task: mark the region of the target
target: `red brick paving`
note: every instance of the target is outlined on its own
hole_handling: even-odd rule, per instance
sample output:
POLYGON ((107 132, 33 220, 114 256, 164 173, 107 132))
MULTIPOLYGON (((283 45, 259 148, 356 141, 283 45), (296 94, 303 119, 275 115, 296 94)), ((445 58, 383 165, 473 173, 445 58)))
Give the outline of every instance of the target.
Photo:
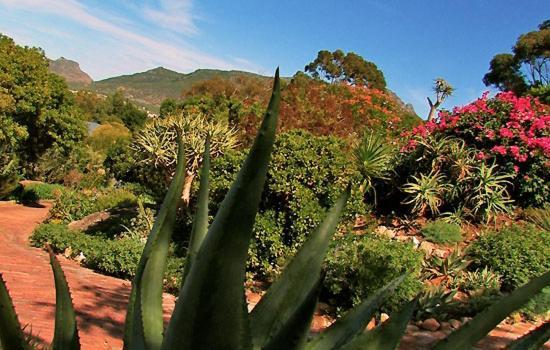
MULTIPOLYGON (((29 247, 28 238, 36 226, 47 217, 50 204, 44 202, 42 207, 31 207, 9 204, 0 204, 0 270, 8 287, 21 323, 41 342, 49 343, 53 336, 55 301, 55 292, 53 278, 47 253, 39 249, 29 247)), ((124 320, 127 301, 130 290, 130 282, 96 273, 62 257, 58 257, 67 278, 75 306, 82 349, 121 349, 124 320)), ((165 310, 172 310, 174 302, 174 296, 164 295, 165 310)))
MULTIPOLYGON (((47 253, 39 249, 30 247, 28 239, 34 228, 47 217, 51 204, 45 202, 39 207, 31 207, 13 204, 0 203, 0 271, 9 288, 20 321, 40 342, 49 343, 53 336, 55 297, 54 284, 47 253)), ((83 349, 120 349, 122 345, 122 333, 127 300, 130 290, 130 282, 96 273, 79 265, 75 262, 59 257, 60 262, 67 277, 77 315, 77 321, 83 349)), ((478 348, 491 350, 504 349, 508 343, 533 329, 536 325, 525 323, 512 326, 503 324, 493 331, 488 337, 478 344, 478 348)), ((426 349, 438 339, 445 336, 442 332, 408 332, 399 349, 426 349)), ((174 297, 165 293, 164 297, 165 319, 174 305, 174 297)), ((312 329, 317 331, 328 325, 325 321, 321 327, 316 317, 312 329)), ((254 295, 248 295, 250 302, 254 302, 254 295)), ((547 342, 544 349, 550 349, 550 342, 547 342)))

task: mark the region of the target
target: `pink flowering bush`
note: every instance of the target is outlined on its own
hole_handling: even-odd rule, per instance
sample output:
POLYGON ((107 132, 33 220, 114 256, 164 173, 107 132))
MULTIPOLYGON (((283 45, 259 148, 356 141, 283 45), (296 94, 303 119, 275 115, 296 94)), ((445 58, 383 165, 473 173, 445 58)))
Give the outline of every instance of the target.
POLYGON ((430 135, 450 136, 463 140, 467 146, 476 152, 476 159, 485 161, 489 163, 495 162, 498 166, 500 171, 514 174, 509 190, 516 203, 525 206, 533 205, 540 206, 550 198, 550 107, 542 103, 536 98, 529 96, 519 97, 510 92, 503 92, 490 99, 486 92, 477 100, 467 105, 460 107, 456 107, 451 111, 444 111, 440 112, 438 119, 421 125, 415 128, 410 135, 409 143, 401 150, 406 153, 414 149, 420 140, 430 135))

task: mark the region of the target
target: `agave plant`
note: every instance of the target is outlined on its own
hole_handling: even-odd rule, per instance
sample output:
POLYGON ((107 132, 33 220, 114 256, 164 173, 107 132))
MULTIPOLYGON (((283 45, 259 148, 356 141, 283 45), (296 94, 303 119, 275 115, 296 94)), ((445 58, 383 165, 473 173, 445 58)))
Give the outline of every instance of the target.
POLYGON ((429 207, 431 213, 435 215, 439 213, 439 208, 443 203, 443 198, 445 193, 448 189, 449 185, 445 183, 445 175, 432 171, 427 175, 421 173, 419 177, 412 176, 413 181, 406 184, 403 188, 404 192, 410 195, 408 200, 404 201, 404 204, 413 204, 413 211, 421 215, 423 215, 429 207))
MULTIPOLYGON (((365 327, 375 311, 405 276, 400 277, 378 291, 342 317, 321 334, 308 339, 309 327, 316 304, 321 280, 321 266, 349 194, 349 188, 340 197, 316 230, 306 241, 251 313, 247 313, 244 284, 247 254, 256 212, 258 208, 274 140, 280 99, 280 84, 277 70, 271 101, 255 141, 233 185, 227 194, 212 223, 208 223, 208 189, 209 153, 205 152, 198 198, 198 204, 192 231, 188 260, 180 293, 167 328, 163 328, 162 295, 162 278, 185 174, 185 149, 179 136, 178 164, 176 172, 145 246, 132 286, 124 333, 124 348, 129 350, 212 349, 395 349, 415 308, 416 300, 409 302, 387 322, 371 331, 364 332, 365 327)), ((508 295, 496 306, 492 306, 437 346, 437 349, 468 349, 511 312, 521 306, 550 282, 550 271, 508 295)), ((52 256, 57 293, 56 330, 52 350, 79 349, 77 329, 68 289, 61 270, 52 256)), ((4 283, 0 283, 0 349, 28 349, 24 334, 20 327, 4 283)))
POLYGON ((495 164, 488 166, 483 162, 470 177, 469 179, 473 184, 471 194, 468 199, 474 215, 484 218, 487 222, 491 219, 496 217, 498 213, 509 213, 512 201, 507 190, 507 186, 511 184, 509 180, 514 176, 506 173, 497 173, 495 164))

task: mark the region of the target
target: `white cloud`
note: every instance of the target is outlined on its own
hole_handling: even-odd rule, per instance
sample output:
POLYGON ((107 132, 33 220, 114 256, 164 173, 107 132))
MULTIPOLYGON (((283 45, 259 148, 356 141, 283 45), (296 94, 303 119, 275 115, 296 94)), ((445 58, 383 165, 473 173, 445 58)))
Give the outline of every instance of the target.
POLYGON ((192 4, 190 0, 160 0, 156 7, 146 6, 142 11, 143 17, 149 21, 169 30, 189 35, 193 35, 198 33, 198 29, 194 23, 195 18, 192 13, 192 4))
MULTIPOLYGON (((156 67, 161 66, 185 72, 200 68, 237 69, 249 70, 256 68, 251 64, 245 64, 241 61, 229 60, 218 58, 191 47, 187 46, 182 43, 178 44, 155 37, 144 35, 122 26, 119 22, 112 22, 95 15, 77 0, 0 0, 1 4, 13 9, 51 14, 68 19, 77 24, 104 35, 93 39, 89 46, 97 45, 97 41, 116 41, 117 43, 101 52, 90 52, 90 58, 96 57, 100 54, 109 58, 118 57, 116 67, 106 67, 102 68, 95 62, 81 62, 84 66, 88 65, 96 68, 92 75, 100 77, 156 67)), ((197 33, 190 11, 191 5, 189 0, 160 0, 156 10, 149 9, 144 12, 157 19, 159 25, 188 33, 197 33)), ((74 40, 83 40, 82 36, 74 40)))

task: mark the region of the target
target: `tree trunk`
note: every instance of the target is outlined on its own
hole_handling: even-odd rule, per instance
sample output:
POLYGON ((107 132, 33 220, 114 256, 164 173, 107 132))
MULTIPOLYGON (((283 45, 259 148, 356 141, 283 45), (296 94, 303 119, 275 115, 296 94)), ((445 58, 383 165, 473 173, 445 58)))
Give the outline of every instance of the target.
POLYGON ((187 172, 186 177, 184 181, 184 185, 182 193, 182 199, 184 203, 185 206, 188 206, 190 201, 190 195, 193 181, 196 175, 195 174, 191 172, 187 172))

